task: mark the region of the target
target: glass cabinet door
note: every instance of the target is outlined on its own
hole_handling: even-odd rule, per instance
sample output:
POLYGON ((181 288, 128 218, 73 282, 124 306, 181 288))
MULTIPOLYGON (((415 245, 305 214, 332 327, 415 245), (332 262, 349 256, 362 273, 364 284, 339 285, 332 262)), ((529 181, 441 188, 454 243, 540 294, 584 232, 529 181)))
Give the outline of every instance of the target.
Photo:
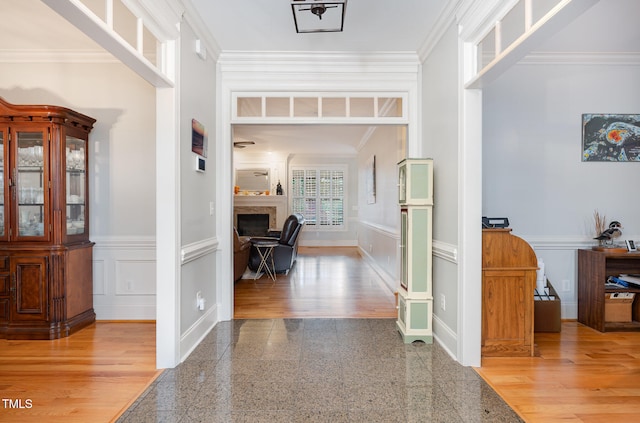
POLYGON ((400 284, 405 290, 408 289, 408 250, 407 252, 408 244, 408 232, 409 228, 408 221, 408 211, 405 209, 401 209, 401 220, 400 243, 400 253, 401 257, 400 268, 400 284))
POLYGON ((66 144, 65 148, 66 160, 66 225, 67 235, 71 235, 84 234, 86 230, 85 225, 86 199, 85 191, 86 185, 86 141, 81 139, 70 136, 66 136, 66 144))
POLYGON ((399 164, 398 171, 398 187, 399 203, 403 205, 406 201, 406 164, 399 164))
POLYGON ((45 219, 45 152, 44 147, 45 131, 25 131, 17 130, 16 135, 16 163, 14 169, 17 175, 14 196, 17 200, 17 237, 42 237, 46 234, 44 225, 45 219))

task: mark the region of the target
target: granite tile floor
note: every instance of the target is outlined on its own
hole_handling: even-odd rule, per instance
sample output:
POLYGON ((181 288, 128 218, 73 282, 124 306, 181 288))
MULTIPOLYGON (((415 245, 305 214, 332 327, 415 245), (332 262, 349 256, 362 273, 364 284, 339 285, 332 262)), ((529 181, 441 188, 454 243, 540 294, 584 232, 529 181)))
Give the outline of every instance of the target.
POLYGON ((457 364, 437 343, 427 344, 420 342, 404 345, 392 319, 263 319, 220 322, 184 362, 174 369, 166 370, 119 419, 118 423, 161 422, 332 422, 522 422, 518 415, 471 369, 457 364))

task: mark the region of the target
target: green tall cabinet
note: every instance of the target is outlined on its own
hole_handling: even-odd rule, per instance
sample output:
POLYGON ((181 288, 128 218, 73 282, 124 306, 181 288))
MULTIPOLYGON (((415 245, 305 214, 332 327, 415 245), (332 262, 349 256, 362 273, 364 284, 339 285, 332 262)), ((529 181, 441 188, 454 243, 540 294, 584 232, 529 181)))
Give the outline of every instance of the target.
POLYGON ((432 287, 432 242, 433 188, 433 159, 404 159, 398 165, 398 180, 401 223, 400 230, 400 285, 398 293, 398 315, 397 326, 406 344, 419 340, 431 344, 433 340, 432 323, 433 300, 432 287))

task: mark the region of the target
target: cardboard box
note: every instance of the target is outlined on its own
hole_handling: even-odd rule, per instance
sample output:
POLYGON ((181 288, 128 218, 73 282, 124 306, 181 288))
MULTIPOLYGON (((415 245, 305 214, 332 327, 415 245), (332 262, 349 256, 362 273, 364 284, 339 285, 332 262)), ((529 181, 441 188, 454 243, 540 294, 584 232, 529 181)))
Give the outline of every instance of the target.
POLYGON ((555 290, 549 281, 547 280, 546 284, 549 289, 549 296, 535 296, 534 307, 534 332, 561 332, 561 301, 555 290))
POLYGON ((605 293, 605 322, 632 322, 632 306, 635 295, 634 293, 620 292, 621 293, 605 293))

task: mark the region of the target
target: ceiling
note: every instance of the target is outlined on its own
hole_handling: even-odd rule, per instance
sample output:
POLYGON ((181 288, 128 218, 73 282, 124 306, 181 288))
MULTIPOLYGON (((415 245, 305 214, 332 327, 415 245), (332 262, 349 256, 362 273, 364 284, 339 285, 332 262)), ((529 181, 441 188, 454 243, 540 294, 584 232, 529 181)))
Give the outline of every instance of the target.
MULTIPOLYGON (((222 51, 307 51, 378 52, 393 51, 416 52, 422 47, 442 10, 450 0, 348 0, 343 33, 296 34, 289 0, 190 0, 222 51)), ((8 57, 31 52, 35 54, 64 55, 74 51, 90 52, 103 51, 101 47, 69 24, 39 0, 0 0, 0 16, 4 17, 0 31, 0 63, 8 57)), ((637 22, 640 15, 640 3, 636 0, 602 0, 575 21, 538 48, 543 52, 580 53, 592 54, 617 52, 627 54, 640 54, 640 26, 637 22)), ((251 148, 256 152, 262 150, 317 153, 319 149, 324 153, 344 154, 355 153, 369 127, 360 126, 256 126, 234 127, 235 136, 244 140, 255 140, 257 144, 251 148)), ((105 0, 83 0, 94 8, 105 0)))
POLYGON ((298 34, 295 30, 290 0, 191 0, 221 48, 230 51, 344 51, 354 52, 407 51, 415 52, 421 47, 448 0, 347 0, 343 32, 298 34))

